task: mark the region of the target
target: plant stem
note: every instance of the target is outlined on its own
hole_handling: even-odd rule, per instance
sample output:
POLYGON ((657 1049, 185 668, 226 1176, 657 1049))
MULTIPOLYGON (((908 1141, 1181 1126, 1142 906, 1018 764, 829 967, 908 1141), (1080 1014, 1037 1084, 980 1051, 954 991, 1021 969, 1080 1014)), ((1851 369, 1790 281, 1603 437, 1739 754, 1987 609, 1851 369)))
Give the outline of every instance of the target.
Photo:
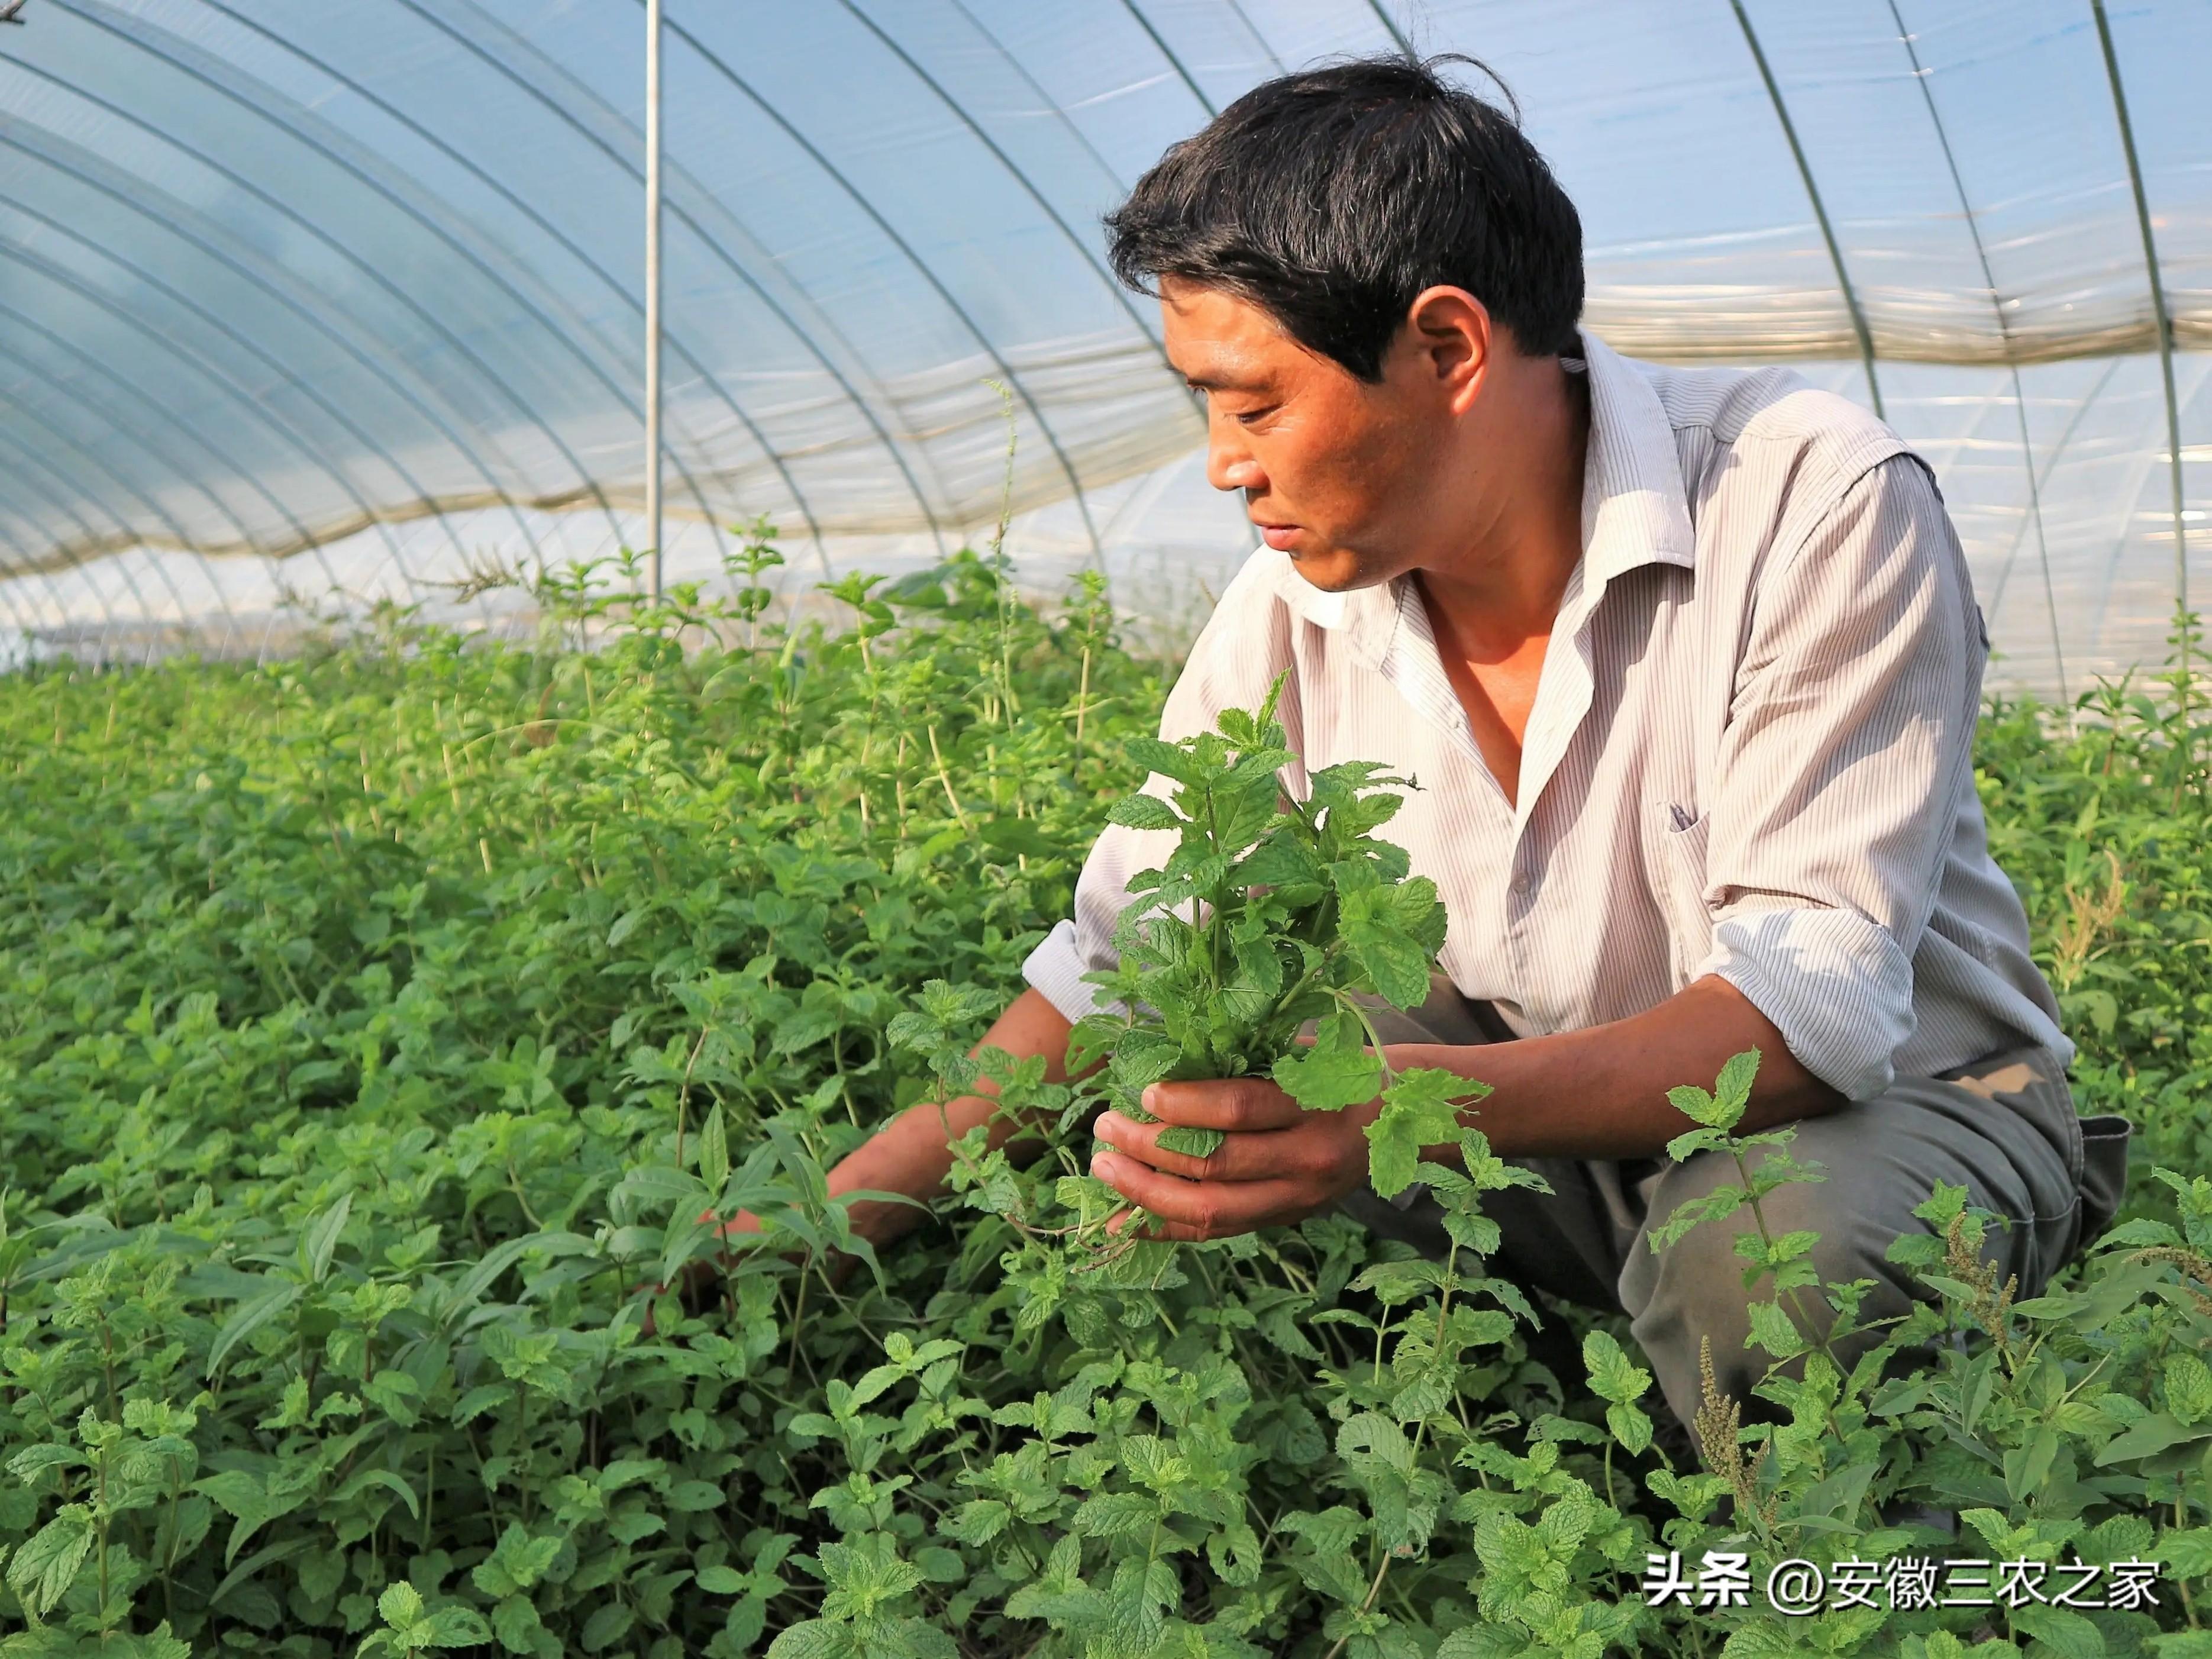
POLYGON ((688 1098, 694 1071, 708 1033, 709 1025, 702 1023, 702 1029, 693 1046, 684 1075, 678 1097, 673 1164, 679 1170, 684 1165, 688 1098))
POLYGON ((927 736, 938 776, 957 823, 964 832, 972 833, 972 828, 955 791, 940 750, 935 724, 927 726, 927 736))

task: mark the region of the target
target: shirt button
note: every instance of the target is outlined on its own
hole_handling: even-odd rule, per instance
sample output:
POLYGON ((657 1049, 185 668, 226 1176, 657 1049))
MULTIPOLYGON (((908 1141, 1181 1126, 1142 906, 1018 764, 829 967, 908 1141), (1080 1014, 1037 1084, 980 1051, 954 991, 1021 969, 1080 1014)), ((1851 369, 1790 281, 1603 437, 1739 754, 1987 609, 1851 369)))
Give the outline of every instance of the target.
POLYGON ((1532 878, 1525 875, 1515 878, 1511 885, 1511 892, 1515 896, 1525 898, 1533 891, 1534 883, 1532 878))

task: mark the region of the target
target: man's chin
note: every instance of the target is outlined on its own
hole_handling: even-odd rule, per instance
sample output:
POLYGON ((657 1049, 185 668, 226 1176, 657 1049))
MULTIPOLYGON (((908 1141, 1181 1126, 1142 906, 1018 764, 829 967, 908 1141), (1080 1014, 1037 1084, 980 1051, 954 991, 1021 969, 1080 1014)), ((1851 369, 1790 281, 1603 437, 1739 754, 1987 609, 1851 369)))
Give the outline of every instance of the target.
POLYGON ((1292 552, 1288 555, 1298 574, 1310 585, 1325 592, 1345 592, 1376 585, 1385 579, 1369 562, 1356 555, 1340 550, 1332 549, 1318 552, 1292 552))

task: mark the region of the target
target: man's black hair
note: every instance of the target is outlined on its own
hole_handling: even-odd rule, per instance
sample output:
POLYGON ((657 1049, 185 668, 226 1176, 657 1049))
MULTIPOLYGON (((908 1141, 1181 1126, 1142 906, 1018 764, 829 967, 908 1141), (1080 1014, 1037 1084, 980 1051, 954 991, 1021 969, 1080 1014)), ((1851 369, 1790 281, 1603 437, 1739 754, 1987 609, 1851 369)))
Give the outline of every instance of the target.
POLYGON ((1300 343, 1370 382, 1380 379, 1382 358, 1420 291, 1435 284, 1461 287, 1480 300, 1527 355, 1575 354, 1584 288, 1579 215, 1512 116, 1442 77, 1438 64, 1475 61, 1449 53, 1419 63, 1399 56, 1342 61, 1268 80, 1237 100, 1197 134, 1172 146, 1105 221, 1112 268, 1125 284, 1147 293, 1164 276, 1224 290, 1261 307, 1300 343))

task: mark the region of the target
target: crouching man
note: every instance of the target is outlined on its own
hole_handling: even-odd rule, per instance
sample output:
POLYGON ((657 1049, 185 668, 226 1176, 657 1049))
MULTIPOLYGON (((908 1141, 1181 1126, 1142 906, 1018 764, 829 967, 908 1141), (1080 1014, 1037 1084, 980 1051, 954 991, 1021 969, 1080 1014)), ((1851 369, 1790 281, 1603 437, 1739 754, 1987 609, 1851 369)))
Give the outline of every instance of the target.
MULTIPOLYGON (((2076 1117, 2053 996, 2032 962, 2022 904, 1988 853, 1972 756, 1987 640, 1958 544, 1929 469, 1881 420, 1784 371, 1680 370, 1628 361, 1578 328, 1584 281, 1577 213, 1514 122, 1429 67, 1397 60, 1341 64, 1267 82, 1166 155, 1107 222, 1116 273, 1159 299, 1167 354, 1205 404, 1212 483, 1241 494, 1261 540, 1200 634, 1165 709, 1163 737, 1210 728, 1220 709, 1254 707, 1287 671, 1280 716, 1304 769, 1370 759, 1419 781, 1389 831, 1438 887, 1451 921, 1436 996, 1384 1031, 1394 1066, 1442 1066, 1492 1085, 1470 1122, 1553 1189, 1494 1194, 1501 1272, 1560 1296, 1625 1310, 1677 1417, 1697 1410, 1699 1339, 1709 1338, 1721 1388, 1742 1398, 1759 1375, 1730 1227, 1703 1226, 1655 1255, 1646 1231, 1735 1171, 1724 1153, 1668 1163, 1663 1145, 1689 1126, 1663 1094, 1753 1047, 1764 1056, 1744 1130, 1799 1123, 1796 1152, 1827 1176, 1765 1200, 1776 1227, 1817 1231, 1824 1278, 1875 1280, 1863 1320, 1904 1313, 1915 1285, 1885 1253, 1939 1180, 2010 1221, 1992 1248, 2030 1295, 2112 1214, 2124 1165, 2125 1123, 2076 1117)), ((1157 1085, 1146 1103, 1165 1122, 1240 1131, 1202 1162, 1159 1149, 1159 1127, 1104 1114, 1093 1170, 1176 1239, 1215 1238, 1342 1207, 1375 1228, 1442 1253, 1434 1200, 1382 1201, 1365 1187, 1367 1113, 1303 1114, 1267 1080, 1157 1085)), ((1060 1065, 1135 872, 1164 861, 1174 833, 1113 827, 1096 842, 1065 921, 1027 962, 1029 984, 986 1041, 1060 1065)), ((831 1188, 934 1193, 950 1161, 933 1106, 908 1113, 839 1166, 831 1188)), ((855 1222, 880 1240, 912 1224, 910 1208, 856 1205, 855 1222)), ((990 1114, 981 1098, 952 1109, 956 1134, 990 1114)))

